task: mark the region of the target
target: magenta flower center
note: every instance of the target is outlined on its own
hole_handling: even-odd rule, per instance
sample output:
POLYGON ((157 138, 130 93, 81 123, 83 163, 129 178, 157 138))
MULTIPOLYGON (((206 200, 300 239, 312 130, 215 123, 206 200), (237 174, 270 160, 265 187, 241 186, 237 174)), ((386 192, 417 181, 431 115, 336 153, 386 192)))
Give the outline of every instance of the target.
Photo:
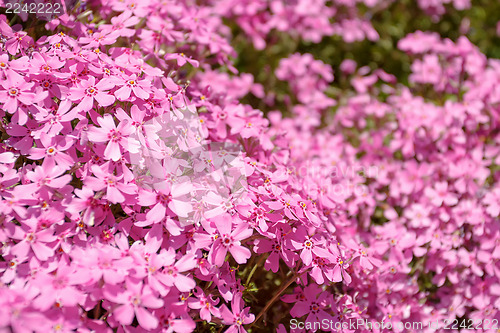
POLYGON ((108 133, 108 139, 114 141, 114 142, 118 142, 121 138, 121 135, 117 130, 113 129, 108 133))
POLYGON ((99 204, 98 200, 93 197, 92 197, 87 200, 87 205, 90 207, 94 208, 98 206, 99 204))
POLYGON ((49 226, 49 222, 47 220, 41 219, 43 220, 40 220, 38 224, 40 227, 40 228, 44 229, 48 227, 49 226))
POLYGON ((231 246, 233 242, 233 240, 230 236, 226 235, 225 235, 223 236, 222 237, 222 244, 227 247, 231 246))
POLYGON ((157 195, 157 201, 165 205, 166 205, 170 202, 172 198, 170 194, 163 194, 161 193, 157 195))

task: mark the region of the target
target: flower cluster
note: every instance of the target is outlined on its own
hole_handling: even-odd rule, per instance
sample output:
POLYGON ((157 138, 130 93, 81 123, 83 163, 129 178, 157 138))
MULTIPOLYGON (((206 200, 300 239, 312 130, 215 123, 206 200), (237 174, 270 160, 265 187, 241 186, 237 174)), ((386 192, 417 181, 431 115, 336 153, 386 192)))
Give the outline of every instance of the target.
MULTIPOLYGON (((314 113, 314 109, 319 111, 335 105, 335 101, 324 94, 329 84, 334 78, 332 68, 319 60, 314 60, 312 54, 305 54, 303 55, 296 53, 287 58, 281 59, 280 63, 276 71, 276 77, 283 81, 289 82, 293 95, 295 95, 302 108, 308 108, 303 113, 314 113)), ((294 109, 301 109, 297 105, 294 109)))
POLYGON ((471 1, 469 0, 426 0, 419 0, 417 5, 435 20, 437 21, 443 15, 447 12, 446 6, 452 5, 451 6, 458 10, 463 10, 471 8, 471 1))
MULTIPOLYGON (((237 73, 231 31, 223 22, 232 19, 259 49, 265 47, 274 30, 315 42, 337 33, 347 41, 379 38, 371 24, 359 15, 356 1, 340 1, 333 7, 326 1, 212 1, 196 6, 190 1, 92 0, 45 23, 36 33, 4 15, 0 16, 0 242, 0 330, 19 332, 187 332, 218 329, 229 332, 268 331, 296 317, 308 322, 323 321, 429 322, 438 319, 500 319, 500 230, 498 223, 500 208, 499 60, 489 59, 464 37, 455 42, 419 30, 401 40, 397 46, 413 59, 408 87, 381 69, 357 68, 356 61, 345 60, 335 78, 332 67, 308 54, 294 53, 280 60, 272 75, 290 86, 286 101, 291 118, 278 111, 265 112, 241 101, 248 95, 271 102, 277 95, 256 81, 251 73, 237 73), (337 76, 351 85, 341 96, 327 89, 337 76)), ((364 0, 367 9, 388 5, 386 1, 364 0)), ((468 3, 453 1, 456 8, 468 3)))
POLYGON ((337 1, 334 5, 324 0, 296 0, 292 1, 280 0, 265 1, 257 0, 240 1, 236 0, 222 0, 215 2, 215 7, 219 15, 233 19, 252 41, 256 49, 263 49, 268 44, 272 34, 276 32, 284 33, 293 37, 317 43, 325 36, 338 35, 348 42, 360 41, 366 38, 373 41, 380 37, 367 19, 360 12, 356 3, 360 2, 369 9, 380 10, 375 7, 385 7, 392 1, 380 0, 367 0, 361 1, 347 0, 337 1))

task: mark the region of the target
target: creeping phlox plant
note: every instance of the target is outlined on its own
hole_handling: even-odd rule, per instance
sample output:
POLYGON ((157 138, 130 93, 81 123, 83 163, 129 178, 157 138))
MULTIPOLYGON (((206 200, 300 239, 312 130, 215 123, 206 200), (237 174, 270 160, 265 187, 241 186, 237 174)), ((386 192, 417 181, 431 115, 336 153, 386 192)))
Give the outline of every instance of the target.
MULTIPOLYGON (((488 331, 497 331, 500 314, 500 183, 500 60, 486 58, 465 36, 454 42, 433 33, 416 31, 397 44, 413 60, 407 85, 382 70, 360 66, 353 60, 345 60, 335 74, 331 66, 309 54, 293 53, 281 59, 270 76, 290 89, 285 98, 256 82, 251 74, 238 72, 229 21, 234 23, 257 49, 266 49, 270 34, 276 31, 314 43, 326 36, 341 35, 346 42, 379 38, 366 15, 360 15, 355 1, 236 1, 181 1, 93 0, 65 6, 67 12, 38 25, 32 15, 0 16, 0 242, 0 332, 246 332, 289 331, 290 322, 386 322, 381 331, 402 331, 405 326, 386 323, 425 322, 459 319, 465 333, 472 322, 488 331), (285 100, 287 113, 261 111, 241 101, 249 95, 270 105, 285 100), (328 90, 336 75, 349 85, 342 93, 328 90)), ((451 1, 420 1, 418 5, 439 18, 451 1)), ((385 8, 391 1, 364 0, 365 8, 385 8)), ((469 1, 452 1, 457 10, 469 7, 469 1)), ((420 331, 433 332, 442 328, 424 326, 420 331)), ((356 328, 357 332, 371 331, 368 326, 356 328)))

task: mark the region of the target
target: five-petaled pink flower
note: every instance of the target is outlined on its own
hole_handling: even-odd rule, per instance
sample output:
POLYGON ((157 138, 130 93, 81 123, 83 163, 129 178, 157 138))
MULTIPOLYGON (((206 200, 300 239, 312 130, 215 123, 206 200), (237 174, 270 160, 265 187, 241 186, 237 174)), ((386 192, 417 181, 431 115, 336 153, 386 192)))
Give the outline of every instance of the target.
POLYGON ((91 169, 93 173, 97 178, 93 177, 86 178, 86 183, 92 190, 96 191, 100 191, 106 189, 106 199, 115 204, 120 203, 125 201, 124 193, 130 195, 135 194, 136 190, 136 186, 133 184, 125 184, 123 181, 123 175, 119 176, 116 176, 108 172, 106 172, 104 168, 97 165, 93 165, 91 169))
POLYGON ((135 131, 135 128, 126 120, 120 122, 118 126, 116 126, 112 116, 107 114, 102 117, 97 118, 97 121, 101 128, 94 127, 90 128, 88 132, 94 142, 102 143, 107 142, 106 148, 104 152, 105 158, 117 161, 122 157, 120 146, 126 151, 137 153, 139 148, 139 142, 136 140, 128 136, 135 131))
POLYGON ((143 190, 139 192, 139 201, 141 205, 148 206, 153 206, 148 212, 146 216, 148 220, 153 223, 159 222, 166 217, 167 208, 180 217, 187 217, 192 210, 192 206, 188 201, 188 197, 186 200, 186 195, 192 190, 192 186, 187 183, 183 183, 179 184, 166 184, 156 189, 155 192, 151 191, 143 190))
POLYGON ((107 92, 115 86, 110 79, 103 79, 96 83, 96 79, 93 75, 87 80, 81 81, 79 86, 71 89, 69 97, 73 102, 78 102, 78 106, 81 111, 88 111, 92 109, 94 104, 94 100, 96 100, 100 106, 106 107, 112 105, 115 101, 115 97, 107 92))
POLYGON ((136 74, 132 74, 134 75, 123 77, 120 81, 119 79, 115 80, 117 86, 121 87, 115 91, 115 95, 117 99, 121 101, 125 101, 129 99, 132 92, 139 98, 144 99, 149 98, 151 90, 151 83, 146 80, 138 78, 136 74))
POLYGON ((256 317, 250 313, 250 307, 243 308, 242 303, 242 293, 236 293, 233 297, 231 304, 231 311, 225 304, 221 308, 221 313, 224 324, 231 326, 224 332, 233 333, 241 333, 246 332, 243 326, 252 323, 256 317))
MULTIPOLYGON (((0 90, 0 102, 4 104, 4 109, 8 112, 12 114, 18 110, 19 103, 30 105, 39 101, 46 97, 47 93, 37 97, 32 89, 35 83, 33 82, 27 82, 24 77, 17 74, 7 76, 6 80, 1 80, 0 85, 4 88, 0 90)), ((25 125, 27 118, 26 116, 20 124, 21 125, 25 125)))
POLYGON ((251 252, 248 248, 241 246, 241 241, 250 237, 254 231, 245 224, 241 223, 233 225, 234 219, 229 213, 215 217, 212 219, 219 233, 219 238, 218 236, 214 243, 211 252, 211 257, 215 265, 221 266, 224 262, 227 252, 229 251, 237 263, 242 264, 246 262, 251 257, 251 252))
POLYGON ((153 293, 151 289, 148 285, 144 285, 142 281, 137 281, 132 278, 127 278, 124 287, 118 286, 113 287, 111 286, 103 291, 105 297, 120 306, 114 308, 111 312, 115 319, 123 325, 131 325, 135 315, 139 324, 143 329, 148 330, 155 329, 158 325, 159 321, 157 317, 152 314, 148 309, 157 309, 163 306, 164 304, 163 300, 153 293))

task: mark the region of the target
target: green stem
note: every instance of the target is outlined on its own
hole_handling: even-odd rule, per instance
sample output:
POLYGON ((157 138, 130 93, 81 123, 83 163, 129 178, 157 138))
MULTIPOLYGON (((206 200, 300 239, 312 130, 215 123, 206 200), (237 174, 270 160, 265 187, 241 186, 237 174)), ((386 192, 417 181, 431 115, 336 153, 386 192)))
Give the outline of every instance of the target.
POLYGON ((266 256, 263 255, 255 265, 252 269, 247 279, 246 283, 247 287, 249 283, 251 279, 251 278, 255 272, 257 268, 261 265, 264 260, 265 260, 266 256))

